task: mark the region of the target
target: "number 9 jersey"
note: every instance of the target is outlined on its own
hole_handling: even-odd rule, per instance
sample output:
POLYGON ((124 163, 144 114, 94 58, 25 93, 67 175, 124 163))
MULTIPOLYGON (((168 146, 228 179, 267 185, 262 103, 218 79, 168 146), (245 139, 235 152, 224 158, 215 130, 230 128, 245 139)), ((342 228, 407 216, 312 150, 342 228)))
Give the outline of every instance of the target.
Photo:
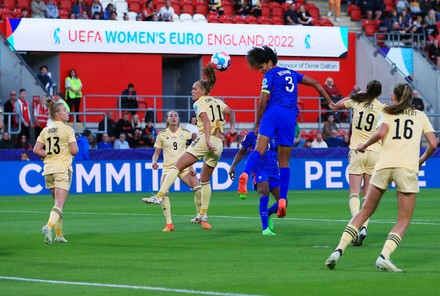
POLYGON ((71 155, 69 143, 76 142, 76 140, 73 129, 68 125, 60 121, 55 121, 49 126, 44 128, 36 140, 44 145, 47 156, 44 159, 44 170, 43 175, 47 175, 55 173, 61 173, 65 172, 67 168, 71 167, 73 156, 71 155))

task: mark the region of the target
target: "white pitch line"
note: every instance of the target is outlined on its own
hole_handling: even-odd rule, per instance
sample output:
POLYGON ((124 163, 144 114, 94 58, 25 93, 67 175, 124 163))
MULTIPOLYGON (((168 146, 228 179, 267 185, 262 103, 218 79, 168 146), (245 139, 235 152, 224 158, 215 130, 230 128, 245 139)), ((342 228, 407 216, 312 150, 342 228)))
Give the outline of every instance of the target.
POLYGON ((98 287, 113 288, 143 290, 170 292, 182 293, 189 294, 208 295, 231 296, 260 296, 257 294, 244 294, 228 293, 209 291, 204 291, 181 289, 176 289, 160 287, 146 286, 131 285, 113 284, 95 283, 89 282, 77 282, 65 281, 49 280, 28 278, 16 277, 4 276, 0 276, 0 279, 7 280, 29 282, 33 282, 53 284, 73 285, 82 286, 89 286, 98 287))
MULTIPOLYGON (((106 212, 73 212, 67 211, 66 214, 81 215, 99 215, 122 216, 158 216, 162 217, 162 214, 138 213, 128 213, 106 212)), ((296 221, 303 222, 307 221, 318 222, 324 222, 337 223, 341 222, 348 223, 350 220, 342 219, 335 219, 313 218, 290 218, 286 217, 281 220, 296 221)), ((37 211, 15 210, 0 210, 0 213, 35 214, 46 214, 49 212, 43 211, 37 211)), ((210 214, 210 218, 230 219, 251 220, 255 220, 260 219, 259 217, 239 216, 211 216, 210 214)), ((423 225, 440 226, 440 222, 421 221, 413 220, 411 222, 412 225, 423 225)), ((379 224, 395 224, 395 220, 385 220, 381 219, 375 220, 374 218, 371 222, 379 224)), ((189 217, 193 217, 193 215, 176 214, 172 216, 189 217)))

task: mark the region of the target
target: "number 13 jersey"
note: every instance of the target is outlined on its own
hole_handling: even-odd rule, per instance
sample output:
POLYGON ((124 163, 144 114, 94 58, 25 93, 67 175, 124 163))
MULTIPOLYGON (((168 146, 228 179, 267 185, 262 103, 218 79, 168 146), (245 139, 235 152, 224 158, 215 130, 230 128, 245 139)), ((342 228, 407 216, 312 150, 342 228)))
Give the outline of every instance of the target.
POLYGON ((44 170, 43 175, 65 172, 67 168, 71 166, 73 158, 70 151, 70 142, 76 142, 76 140, 73 129, 68 125, 60 121, 55 121, 49 126, 44 128, 36 140, 45 145, 45 150, 47 155, 44 159, 44 170))

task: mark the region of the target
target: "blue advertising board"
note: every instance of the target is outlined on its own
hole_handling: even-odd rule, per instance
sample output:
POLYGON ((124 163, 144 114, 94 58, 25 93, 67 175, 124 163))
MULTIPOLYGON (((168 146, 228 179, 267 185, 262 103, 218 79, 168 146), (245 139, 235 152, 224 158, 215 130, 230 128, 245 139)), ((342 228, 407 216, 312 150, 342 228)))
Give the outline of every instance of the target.
MULTIPOLYGON (((146 157, 139 151, 136 159, 110 159, 106 160, 98 159, 87 161, 76 161, 72 164, 74 169, 71 193, 119 193, 156 192, 159 188, 161 169, 153 170, 150 162, 142 159, 150 159, 151 152, 146 157)), ((291 168, 291 177, 289 189, 294 190, 305 190, 348 189, 347 149, 341 149, 340 153, 309 149, 305 153, 295 152, 290 162, 291 168)), ((0 171, 3 175, 0 179, 0 195, 43 194, 50 193, 45 187, 45 181, 42 175, 43 169, 43 161, 33 160, 24 162, 20 161, 0 161, 0 171)), ((237 180, 230 180, 228 172, 234 156, 237 150, 231 149, 222 155, 223 156, 212 176, 211 183, 213 190, 237 191, 237 180)), ((436 171, 440 164, 440 157, 431 157, 422 167, 419 174, 419 184, 421 188, 440 188, 440 180, 436 171)), ((177 179, 170 191, 191 191, 188 187, 177 179)), ((244 159, 236 168, 236 172, 241 172, 244 167, 244 159)), ((203 163, 199 162, 194 167, 199 174, 203 163)), ((112 158, 110 153, 107 158, 112 158)), ((122 158, 120 153, 117 158, 122 158)))

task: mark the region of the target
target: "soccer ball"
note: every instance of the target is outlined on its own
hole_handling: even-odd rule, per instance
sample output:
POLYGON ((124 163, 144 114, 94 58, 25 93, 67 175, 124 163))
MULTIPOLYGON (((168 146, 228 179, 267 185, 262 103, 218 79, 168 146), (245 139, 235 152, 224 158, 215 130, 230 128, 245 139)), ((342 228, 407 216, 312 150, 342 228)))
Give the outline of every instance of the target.
POLYGON ((231 63, 231 59, 229 55, 225 52, 218 52, 214 54, 213 54, 211 58, 211 63, 213 67, 219 71, 224 71, 228 69, 230 67, 231 63))

